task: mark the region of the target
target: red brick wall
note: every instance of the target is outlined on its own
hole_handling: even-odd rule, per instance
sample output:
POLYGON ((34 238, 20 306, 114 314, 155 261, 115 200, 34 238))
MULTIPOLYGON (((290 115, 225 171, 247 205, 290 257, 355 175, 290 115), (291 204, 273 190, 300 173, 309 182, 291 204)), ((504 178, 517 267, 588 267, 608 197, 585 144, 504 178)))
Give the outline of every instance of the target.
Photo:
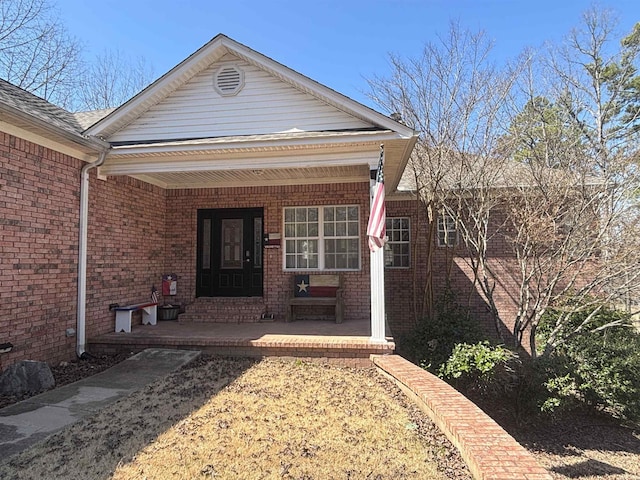
MULTIPOLYGON (((87 337, 113 331, 114 327, 114 313, 108 310, 108 305, 113 303, 126 304, 138 303, 150 300, 152 285, 161 290, 161 279, 164 271, 166 222, 165 217, 165 190, 129 177, 110 177, 105 181, 97 179, 95 169, 91 169, 90 176, 87 282, 87 337)), ((140 312, 134 315, 134 323, 140 323, 140 312)))
MULTIPOLYGON (((112 331, 115 315, 107 309, 110 303, 133 303, 149 299, 152 285, 160 289, 162 273, 176 272, 179 276, 177 303, 187 304, 195 299, 197 209, 264 207, 264 231, 283 234, 283 208, 289 206, 335 205, 355 204, 360 206, 361 270, 344 273, 346 319, 368 319, 370 314, 369 256, 365 234, 368 215, 368 182, 347 184, 182 190, 169 191, 128 177, 110 178, 106 181, 97 179, 94 170, 90 174, 89 238, 87 280, 87 337, 112 331)), ((0 342, 12 342, 15 346, 10 354, 0 354, 1 368, 20 359, 57 361, 74 358, 76 338, 65 336, 65 329, 76 327, 78 218, 80 170, 84 162, 0 132, 0 223, 2 230, 0 265, 0 299, 3 309, 0 319, 0 342)), ((421 309, 425 270, 425 244, 415 240, 425 237, 426 222, 416 201, 387 203, 388 216, 410 216, 413 248, 410 269, 386 269, 387 314, 393 334, 408 333, 421 309)), ((452 263, 444 256, 444 250, 438 249, 435 258, 436 286, 443 286, 447 268, 454 286, 490 332, 493 327, 482 298, 471 286, 469 269, 459 255, 452 263)), ((283 272, 283 248, 264 250, 265 279, 264 298, 267 311, 282 319, 286 300, 291 294, 291 272, 283 272)), ((511 281, 508 258, 497 254, 505 251, 505 245, 495 245, 495 268, 501 268, 497 299, 506 312, 513 305, 508 293, 511 281)))
MULTIPOLYGON (((54 363, 75 358, 76 337, 66 337, 65 330, 76 326, 79 189, 82 161, 0 132, 0 225, 2 233, 0 263, 0 343, 10 342, 15 346, 9 354, 0 354, 0 369, 22 359, 42 360, 54 363)), ((93 169, 90 175, 89 240, 87 278, 87 336, 113 331, 115 315, 107 309, 110 303, 131 303, 149 299, 152 283, 159 288, 164 260, 165 212, 165 190, 127 177, 98 180, 93 169)))
MULTIPOLYGON (((416 200, 387 201, 387 217, 408 216, 411 220, 411 231, 412 253, 410 269, 385 269, 385 282, 387 317, 393 334, 397 336, 411 332, 418 318, 422 317, 422 307, 427 269, 426 265, 427 249, 426 237, 427 228, 426 213, 423 207, 416 200)), ((448 280, 452 289, 456 294, 458 302, 469 310, 488 335, 496 336, 496 327, 486 302, 478 286, 473 286, 473 275, 462 248, 451 250, 436 247, 433 259, 434 285, 434 297, 438 298, 443 292, 448 280)), ((490 265, 498 280, 494 294, 495 301, 505 324, 501 325, 502 332, 506 333, 512 328, 515 312, 514 294, 516 285, 514 275, 515 264, 509 248, 503 239, 496 237, 489 244, 490 265)))
MULTIPOLYGON (((177 303, 186 304, 195 300, 197 209, 264 207, 264 232, 283 234, 283 208, 289 206, 342 205, 351 204, 360 206, 361 258, 361 270, 342 273, 345 286, 345 320, 369 318, 370 306, 369 257, 365 234, 368 217, 368 183, 343 184, 211 189, 173 190, 167 192, 167 204, 166 271, 179 274, 177 303)), ((268 312, 282 319, 285 313, 284 306, 291 293, 291 277, 295 272, 284 272, 282 260, 284 248, 264 249, 264 299, 268 312)))
POLYGON ((0 343, 11 342, 14 346, 12 352, 0 355, 0 368, 4 368, 15 361, 25 359, 57 361, 72 358, 75 347, 75 337, 65 337, 65 328, 75 327, 78 227, 78 202, 80 161, 7 134, 0 131, 0 253, 0 343))

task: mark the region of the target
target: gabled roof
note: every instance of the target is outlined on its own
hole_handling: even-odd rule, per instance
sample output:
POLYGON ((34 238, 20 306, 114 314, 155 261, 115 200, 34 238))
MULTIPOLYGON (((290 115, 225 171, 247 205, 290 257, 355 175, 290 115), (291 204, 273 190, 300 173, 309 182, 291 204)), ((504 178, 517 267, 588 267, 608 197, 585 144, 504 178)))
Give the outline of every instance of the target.
POLYGON ((189 81, 196 75, 227 54, 231 54, 265 71, 284 82, 354 117, 376 126, 383 130, 393 130, 406 139, 414 136, 413 130, 400 123, 353 100, 235 41, 220 33, 209 42, 137 95, 87 129, 85 133, 107 138, 120 130, 189 81))
POLYGON ((43 99, 0 78, 0 103, 6 106, 24 114, 48 123, 68 132, 81 136, 81 132, 84 130, 77 121, 73 114, 43 99))
POLYGON ((16 135, 87 161, 94 159, 95 153, 109 146, 95 138, 87 138, 82 132, 84 128, 78 121, 75 115, 31 93, 0 78, 0 122, 6 132, 16 135))

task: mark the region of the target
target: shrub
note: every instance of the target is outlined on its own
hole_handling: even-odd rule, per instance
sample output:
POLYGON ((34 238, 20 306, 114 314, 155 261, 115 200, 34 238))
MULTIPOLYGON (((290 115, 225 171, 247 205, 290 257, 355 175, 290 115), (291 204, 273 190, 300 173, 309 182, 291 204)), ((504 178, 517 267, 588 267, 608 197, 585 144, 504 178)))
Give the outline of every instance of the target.
MULTIPOLYGON (((590 406, 605 410, 615 415, 635 421, 640 420, 640 339, 640 333, 628 325, 612 327, 594 332, 596 328, 617 320, 628 320, 625 313, 603 306, 590 323, 583 333, 571 337, 569 333, 593 311, 588 309, 575 315, 561 334, 565 340, 548 359, 541 359, 539 371, 544 370, 547 376, 544 382, 548 397, 541 402, 540 407, 543 411, 552 411, 558 408, 571 407, 578 401, 590 406)), ((551 311, 543 318, 541 335, 550 332, 550 325, 554 325, 557 312, 551 311)))
POLYGON ((451 382, 457 388, 467 393, 474 393, 486 394, 489 390, 497 393, 498 390, 503 391, 505 386, 503 373, 513 371, 507 364, 510 360, 515 358, 514 354, 502 346, 492 346, 487 340, 473 344, 462 343, 456 345, 450 357, 439 369, 439 376, 451 382))
POLYGON ((407 359, 436 375, 440 368, 448 359, 456 345, 460 343, 475 343, 483 339, 481 329, 471 318, 468 311, 457 304, 454 299, 453 294, 449 292, 444 294, 437 302, 434 309, 435 313, 433 318, 425 318, 421 320, 416 328, 410 334, 402 336, 398 339, 398 350, 407 359))

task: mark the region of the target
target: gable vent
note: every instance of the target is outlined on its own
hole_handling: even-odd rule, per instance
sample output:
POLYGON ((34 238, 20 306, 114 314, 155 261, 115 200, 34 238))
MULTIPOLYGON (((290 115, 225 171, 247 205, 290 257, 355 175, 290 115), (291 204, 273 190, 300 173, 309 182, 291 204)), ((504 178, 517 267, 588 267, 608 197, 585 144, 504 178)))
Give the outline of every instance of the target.
POLYGON ((244 72, 235 66, 225 66, 217 71, 214 76, 214 87, 219 94, 225 96, 229 96, 236 95, 241 90, 244 85, 244 72))

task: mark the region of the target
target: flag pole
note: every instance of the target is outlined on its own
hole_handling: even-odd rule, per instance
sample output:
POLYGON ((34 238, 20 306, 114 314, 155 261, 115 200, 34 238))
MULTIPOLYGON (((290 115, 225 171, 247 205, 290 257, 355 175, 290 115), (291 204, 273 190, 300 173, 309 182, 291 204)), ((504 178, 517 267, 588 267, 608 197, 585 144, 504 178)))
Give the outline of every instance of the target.
POLYGON ((380 156, 375 178, 371 180, 370 214, 367 231, 370 254, 371 314, 371 341, 377 343, 386 343, 385 324, 386 317, 385 306, 384 267, 384 244, 386 240, 386 216, 384 182, 384 145, 380 145, 380 156))

